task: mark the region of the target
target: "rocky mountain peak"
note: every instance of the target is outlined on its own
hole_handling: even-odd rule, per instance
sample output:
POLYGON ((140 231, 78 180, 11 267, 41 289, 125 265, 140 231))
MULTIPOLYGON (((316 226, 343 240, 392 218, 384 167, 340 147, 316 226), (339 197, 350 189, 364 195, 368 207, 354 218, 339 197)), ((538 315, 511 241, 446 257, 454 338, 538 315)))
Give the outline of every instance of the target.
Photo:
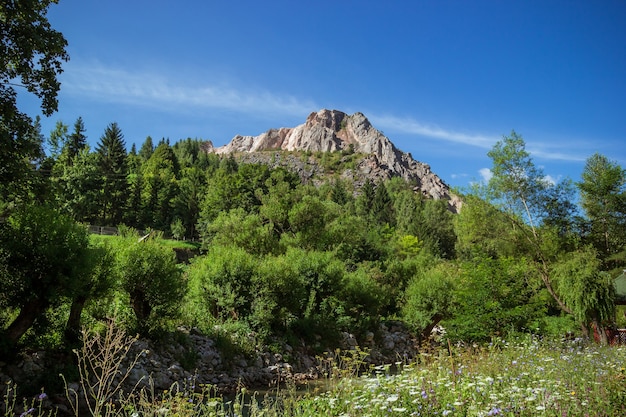
POLYGON ((408 181, 415 181, 418 185, 416 190, 431 198, 448 200, 450 210, 458 212, 461 205, 460 199, 451 193, 449 188, 437 175, 433 173, 428 165, 413 159, 411 155, 401 151, 381 132, 372 126, 364 114, 358 112, 350 115, 337 110, 322 109, 309 115, 304 123, 292 128, 271 129, 257 136, 236 136, 226 145, 212 150, 219 154, 239 153, 248 154, 274 150, 288 151, 323 152, 348 151, 365 155, 358 165, 356 176, 368 177, 377 180, 399 176, 408 181))

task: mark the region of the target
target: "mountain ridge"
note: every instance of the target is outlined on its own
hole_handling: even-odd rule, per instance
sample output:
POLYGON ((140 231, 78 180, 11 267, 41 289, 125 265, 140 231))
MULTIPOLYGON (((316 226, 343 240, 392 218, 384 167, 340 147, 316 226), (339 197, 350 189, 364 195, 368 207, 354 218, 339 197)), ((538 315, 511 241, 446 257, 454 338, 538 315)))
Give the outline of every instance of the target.
MULTIPOLYGON (((432 172, 429 165, 414 159, 411 154, 401 151, 380 131, 375 128, 363 114, 359 112, 349 115, 338 110, 323 109, 309 115, 304 123, 292 128, 271 129, 257 136, 247 136, 237 135, 228 144, 216 148, 211 145, 207 151, 222 155, 235 153, 248 162, 269 163, 268 158, 260 155, 268 151, 305 152, 342 152, 346 154, 360 153, 364 155, 353 171, 340 173, 344 177, 361 175, 375 181, 398 176, 408 181, 418 183, 415 190, 430 198, 447 200, 449 209, 454 212, 459 212, 461 205, 461 199, 452 193, 449 186, 438 176, 432 172)), ((315 172, 307 172, 301 160, 280 155, 279 162, 275 154, 270 158, 274 164, 296 169, 303 179, 310 179, 315 172)))

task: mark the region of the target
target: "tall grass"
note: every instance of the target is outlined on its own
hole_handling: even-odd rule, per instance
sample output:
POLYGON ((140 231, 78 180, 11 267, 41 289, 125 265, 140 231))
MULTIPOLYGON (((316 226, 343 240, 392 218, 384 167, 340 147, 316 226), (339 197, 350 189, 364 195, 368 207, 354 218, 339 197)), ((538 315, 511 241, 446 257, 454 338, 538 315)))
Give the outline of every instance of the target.
POLYGON ((364 352, 358 351, 343 355, 338 352, 328 355, 325 363, 328 379, 322 389, 298 390, 293 386, 261 395, 250 392, 242 387, 233 399, 221 398, 211 386, 196 387, 193 381, 181 381, 165 392, 156 393, 149 389, 119 395, 107 414, 119 416, 248 416, 252 417, 295 416, 371 416, 621 416, 626 415, 626 347, 604 347, 580 341, 548 342, 529 337, 515 342, 499 341, 486 346, 460 347, 448 346, 422 353, 412 364, 396 363, 399 372, 390 373, 390 366, 376 367, 363 376, 357 376, 364 367, 364 352))

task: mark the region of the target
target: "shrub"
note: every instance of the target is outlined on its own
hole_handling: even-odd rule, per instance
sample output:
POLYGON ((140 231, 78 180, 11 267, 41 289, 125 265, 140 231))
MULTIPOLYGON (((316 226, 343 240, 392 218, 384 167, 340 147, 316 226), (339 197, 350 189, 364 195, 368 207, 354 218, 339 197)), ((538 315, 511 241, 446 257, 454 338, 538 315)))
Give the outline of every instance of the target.
POLYGON ((252 285, 257 266, 257 259, 239 247, 213 246, 204 257, 194 259, 189 268, 188 275, 190 286, 190 292, 187 300, 186 314, 191 323, 204 331, 209 331, 215 322, 221 323, 229 319, 245 319, 250 316, 252 309, 252 301, 255 296, 252 285))
POLYGON ((452 294, 454 286, 453 279, 455 272, 453 268, 445 264, 442 264, 429 270, 422 276, 416 276, 409 284, 405 293, 405 302, 402 308, 402 314, 406 322, 416 330, 426 336, 428 336, 433 327, 437 325, 441 320, 450 316, 451 312, 452 298, 452 294))
POLYGON ((138 322, 139 330, 143 331, 163 327, 168 320, 178 316, 180 301, 186 291, 186 284, 183 276, 176 262, 175 253, 170 249, 163 246, 156 239, 146 239, 139 242, 129 237, 125 242, 125 247, 119 249, 117 256, 117 267, 122 287, 129 296, 129 300, 138 322))

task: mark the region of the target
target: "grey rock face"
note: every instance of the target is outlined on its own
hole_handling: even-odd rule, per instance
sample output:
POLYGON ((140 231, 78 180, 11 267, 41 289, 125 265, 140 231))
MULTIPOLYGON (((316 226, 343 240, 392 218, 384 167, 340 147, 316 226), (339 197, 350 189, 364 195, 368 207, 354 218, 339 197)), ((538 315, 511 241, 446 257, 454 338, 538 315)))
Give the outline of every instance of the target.
MULTIPOLYGON (((430 198, 448 200, 449 209, 457 213, 461 207, 461 201, 459 197, 451 193, 447 184, 432 172, 429 165, 416 161, 411 155, 401 151, 381 132, 372 126, 368 119, 361 113, 349 115, 340 111, 324 109, 310 114, 304 124, 291 128, 271 129, 258 136, 236 136, 226 145, 218 148, 208 147, 207 151, 222 154, 236 153, 253 154, 268 151, 297 151, 326 152, 345 151, 351 149, 355 152, 367 155, 358 166, 358 173, 375 181, 397 176, 409 181, 415 181, 418 185, 415 191, 430 198)), ((307 166, 297 158, 292 158, 293 160, 285 164, 296 170, 305 181, 316 172, 314 167, 307 166)), ((242 158, 248 162, 264 162, 267 158, 263 156, 251 156, 242 158)), ((275 155, 271 160, 277 164, 275 155)))

